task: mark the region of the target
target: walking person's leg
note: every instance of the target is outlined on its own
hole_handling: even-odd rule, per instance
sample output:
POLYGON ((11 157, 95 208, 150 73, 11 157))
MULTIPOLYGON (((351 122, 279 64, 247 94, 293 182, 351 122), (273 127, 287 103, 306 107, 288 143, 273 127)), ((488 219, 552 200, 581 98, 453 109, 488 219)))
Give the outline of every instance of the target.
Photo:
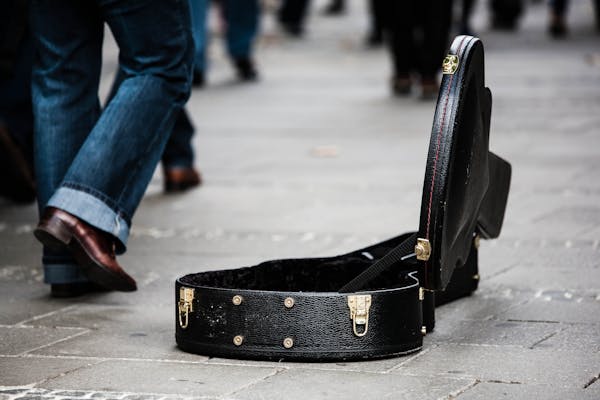
POLYGON ((258 33, 260 13, 260 6, 258 0, 223 0, 223 13, 227 26, 226 36, 228 52, 233 61, 240 79, 248 81, 257 79, 257 74, 252 55, 254 42, 258 33))
MULTIPOLYGON (((103 25, 93 8, 76 1, 58 1, 54 2, 32 1, 30 11, 32 33, 37 50, 32 75, 32 91, 34 118, 34 147, 38 206, 41 214, 53 194, 58 188, 77 153, 100 115, 100 103, 97 95, 99 82, 103 33, 103 25)), ((70 252, 64 248, 51 248, 45 245, 43 253, 44 279, 58 295, 66 285, 70 285, 74 292, 78 291, 79 284, 87 281, 70 252)))
POLYGON ((386 0, 386 17, 384 24, 389 52, 391 56, 393 72, 391 82, 391 86, 393 94, 400 96, 409 94, 411 89, 411 74, 415 66, 415 53, 416 49, 414 32, 415 18, 416 19, 414 1, 401 2, 394 0, 386 0))
POLYGON ((425 99, 433 99, 437 98, 439 87, 437 76, 439 72, 449 44, 449 38, 452 15, 452 0, 426 0, 421 3, 422 8, 421 14, 423 38, 418 55, 419 57, 419 72, 421 76, 422 96, 425 99))
MULTIPOLYGON (((172 131, 166 144, 161 159, 163 169, 164 181, 164 188, 165 192, 180 192, 199 185, 201 181, 200 173, 194 168, 194 160, 195 156, 192 144, 192 138, 195 131, 188 114, 184 107, 178 114, 172 131)), ((120 67, 114 79, 107 101, 107 105, 112 100, 124 79, 126 74, 120 67)))
POLYGON ((206 50, 208 46, 207 42, 207 14, 209 5, 207 0, 189 0, 191 19, 193 42, 194 40, 194 58, 193 81, 193 86, 201 87, 205 84, 207 67, 206 62, 206 50))
POLYGON ((194 153, 192 145, 192 139, 194 132, 194 128, 186 110, 182 109, 177 117, 171 134, 165 147, 161 160, 163 169, 164 181, 164 188, 165 192, 181 192, 197 186, 201 184, 202 180, 201 176, 194 166, 194 153))
MULTIPOLYGON (((89 278, 109 288, 117 290, 135 290, 135 281, 122 270, 114 256, 125 251, 132 218, 161 155, 176 118, 189 95, 193 52, 188 3, 180 1, 147 1, 134 2, 97 1, 98 7, 93 13, 107 21, 120 48, 120 64, 125 76, 114 97, 100 116, 74 156, 63 178, 53 181, 57 187, 47 202, 36 236, 46 245, 68 249, 89 278)), ((34 67, 34 100, 45 98, 46 108, 38 107, 37 114, 56 113, 68 130, 71 120, 69 110, 80 104, 73 104, 72 94, 66 95, 80 78, 77 70, 73 71, 73 43, 84 28, 55 29, 60 33, 47 32, 54 30, 49 28, 38 33, 43 62, 34 67), (63 40, 62 47, 55 47, 51 39, 57 36, 63 40), (72 100, 59 102, 62 107, 54 107, 61 95, 72 100), (59 89, 55 88, 57 80, 65 83, 59 89), (62 53, 51 52, 55 48, 66 49, 62 53)), ((51 1, 37 0, 38 25, 44 26, 44 19, 58 14, 56 9, 93 9, 88 3, 82 7, 77 0, 51 1)), ((61 151, 54 143, 45 141, 47 165, 51 165, 61 151)), ((94 73, 88 75, 96 80, 99 75, 99 54, 94 54, 94 73)), ((56 138, 63 140, 70 132, 64 132, 56 138)), ((82 69, 87 71, 87 62, 82 69)))

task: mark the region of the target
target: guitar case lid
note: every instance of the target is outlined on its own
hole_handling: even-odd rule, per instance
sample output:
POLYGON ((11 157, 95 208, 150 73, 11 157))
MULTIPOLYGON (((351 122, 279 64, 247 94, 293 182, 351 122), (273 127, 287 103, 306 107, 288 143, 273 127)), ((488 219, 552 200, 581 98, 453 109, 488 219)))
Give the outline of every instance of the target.
POLYGON ((469 36, 459 36, 453 41, 448 55, 443 61, 443 75, 432 128, 424 180, 418 236, 415 252, 418 260, 423 263, 421 280, 424 287, 433 290, 441 290, 446 287, 455 269, 465 264, 474 240, 496 238, 500 234, 510 185, 511 167, 509 163, 489 151, 489 139, 491 108, 491 92, 484 84, 484 54, 482 42, 477 38, 469 36))

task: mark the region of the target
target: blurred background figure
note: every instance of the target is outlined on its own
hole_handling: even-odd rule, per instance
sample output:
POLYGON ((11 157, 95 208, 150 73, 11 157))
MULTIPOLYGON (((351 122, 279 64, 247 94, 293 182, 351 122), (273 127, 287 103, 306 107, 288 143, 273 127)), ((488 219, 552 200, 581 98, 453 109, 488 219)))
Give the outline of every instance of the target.
MULTIPOLYGON (((239 79, 243 81, 253 81, 257 79, 258 75, 253 58, 253 45, 259 31, 260 6, 258 0, 213 0, 219 8, 225 31, 227 50, 236 71, 239 79)), ((193 85, 197 87, 203 87, 206 81, 207 67, 206 55, 208 44, 208 37, 207 20, 210 0, 189 0, 192 18, 192 28, 195 47, 194 60, 193 85)))
POLYGON ((458 30, 460 34, 466 35, 470 35, 475 36, 474 32, 471 27, 470 22, 470 18, 472 13, 473 7, 475 4, 476 0, 462 0, 461 8, 460 21, 459 29, 458 30))
POLYGON ((410 94, 414 78, 418 83, 421 97, 425 99, 436 98, 439 87, 437 76, 448 45, 451 20, 452 0, 409 0, 405 1, 387 0, 385 28, 389 38, 388 43, 392 61, 393 71, 391 83, 392 92, 399 97, 410 94))
MULTIPOLYGON (((368 47, 377 47, 383 44, 383 27, 385 15, 385 2, 388 0, 369 0, 368 4, 369 8, 369 26, 365 42, 368 47)), ((345 13, 347 4, 346 0, 330 0, 330 1, 323 10, 323 14, 327 16, 338 16, 345 13)))
POLYGON ((369 26, 366 41, 367 46, 372 47, 377 47, 382 45, 384 41, 384 26, 386 6, 386 0, 369 0, 369 26))
POLYGON ((346 0, 330 0, 330 1, 329 5, 328 3, 323 12, 326 15, 334 16, 336 15, 340 15, 344 13, 346 9, 346 0))
POLYGON ((278 20, 283 30, 291 36, 296 37, 302 36, 304 32, 305 23, 310 3, 310 0, 282 0, 282 2, 277 15, 278 20))
POLYGON ((491 14, 492 12, 491 24, 493 29, 502 30, 515 30, 517 27, 519 19, 523 12, 523 0, 491 0, 490 4, 491 14))
POLYGON ((567 32, 567 27, 565 19, 568 4, 568 0, 550 0, 550 20, 549 24, 548 31, 551 36, 555 38, 564 37, 567 32))
POLYGON ((13 201, 24 203, 32 202, 35 198, 35 192, 33 176, 33 120, 31 96, 31 72, 33 53, 33 48, 28 25, 28 0, 5 0, 2 5, 3 11, 0 15, 0 196, 8 198, 13 201))
MULTIPOLYGON (((567 17, 569 4, 569 0, 549 0, 550 12, 550 17, 548 27, 548 33, 554 38, 561 38, 567 35, 568 31, 567 17)), ((600 33, 600 0, 591 0, 593 1, 596 26, 596 30, 600 33)))

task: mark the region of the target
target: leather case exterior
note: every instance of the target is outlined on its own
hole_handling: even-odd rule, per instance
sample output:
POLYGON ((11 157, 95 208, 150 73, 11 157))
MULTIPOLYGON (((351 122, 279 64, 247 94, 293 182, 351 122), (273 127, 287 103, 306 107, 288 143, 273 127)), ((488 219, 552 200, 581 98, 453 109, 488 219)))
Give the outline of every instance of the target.
POLYGON ((511 176, 511 165, 489 151, 489 134, 491 111, 491 91, 484 86, 484 60, 483 45, 479 39, 469 36, 459 36, 454 40, 444 66, 444 72, 433 123, 423 188, 419 237, 431 245, 430 256, 423 262, 423 286, 431 290, 443 290, 449 282, 456 267, 464 265, 469 254, 474 233, 486 238, 494 238, 499 235, 504 216, 511 176))
POLYGON ((189 274, 176 280, 176 342, 182 350, 209 356, 274 360, 313 361, 358 360, 396 356, 418 351, 423 345, 423 335, 434 330, 436 306, 470 295, 478 286, 478 238, 496 238, 500 232, 510 184, 510 164, 488 151, 491 92, 484 87, 483 64, 483 48, 479 39, 468 36, 457 37, 451 47, 450 67, 442 82, 431 137, 424 183, 419 232, 407 233, 380 243, 336 257, 268 261, 252 267, 189 274), (421 244, 425 243, 429 251, 419 252, 414 242, 417 235, 421 244), (404 253, 405 248, 414 249, 417 255, 404 253), (356 290, 352 283, 359 281, 360 289, 356 290), (360 280, 366 274, 369 280, 360 280))

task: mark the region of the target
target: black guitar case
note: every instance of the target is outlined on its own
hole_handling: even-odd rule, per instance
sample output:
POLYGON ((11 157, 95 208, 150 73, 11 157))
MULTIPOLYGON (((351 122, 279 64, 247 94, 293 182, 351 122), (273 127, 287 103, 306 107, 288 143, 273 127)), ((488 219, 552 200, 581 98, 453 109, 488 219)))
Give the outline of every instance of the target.
POLYGON ((490 152, 488 145, 491 109, 491 91, 484 86, 484 55, 481 40, 470 36, 459 36, 454 41, 443 65, 443 76, 432 129, 424 180, 419 230, 337 257, 268 261, 252 267, 189 274, 176 280, 176 341, 181 350, 208 356, 251 359, 321 361, 370 359, 408 354, 420 350, 425 333, 433 331, 435 306, 470 295, 478 286, 478 240, 496 238, 500 233, 509 191, 511 168, 507 162, 490 152))

